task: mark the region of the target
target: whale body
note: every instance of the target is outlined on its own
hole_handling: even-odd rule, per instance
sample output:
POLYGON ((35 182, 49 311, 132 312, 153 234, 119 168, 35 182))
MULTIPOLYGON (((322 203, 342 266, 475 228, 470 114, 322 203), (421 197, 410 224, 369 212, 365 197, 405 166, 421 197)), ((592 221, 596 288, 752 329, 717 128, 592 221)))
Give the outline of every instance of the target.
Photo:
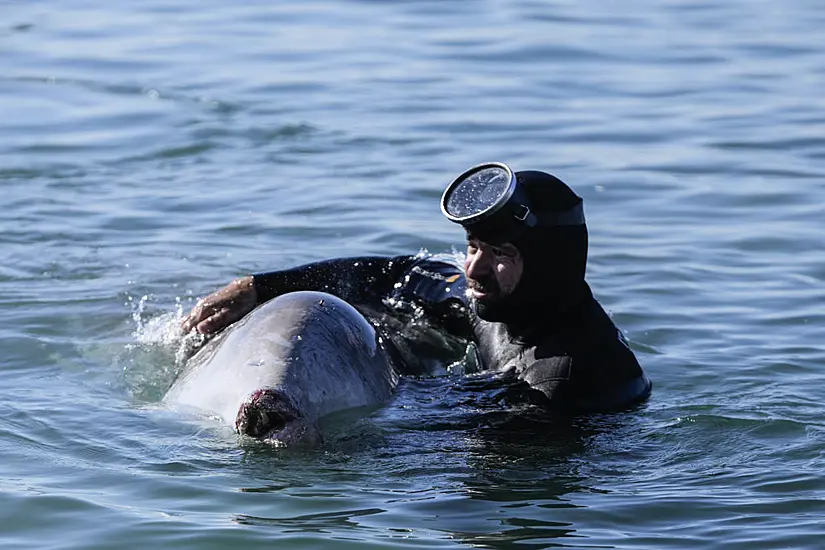
POLYGON ((280 296, 262 305, 215 337, 189 359, 163 400, 169 405, 195 409, 217 416, 243 434, 271 443, 317 442, 321 439, 316 423, 319 419, 337 411, 382 403, 390 398, 399 380, 399 375, 374 327, 350 304, 332 295, 320 292, 295 292, 280 296))

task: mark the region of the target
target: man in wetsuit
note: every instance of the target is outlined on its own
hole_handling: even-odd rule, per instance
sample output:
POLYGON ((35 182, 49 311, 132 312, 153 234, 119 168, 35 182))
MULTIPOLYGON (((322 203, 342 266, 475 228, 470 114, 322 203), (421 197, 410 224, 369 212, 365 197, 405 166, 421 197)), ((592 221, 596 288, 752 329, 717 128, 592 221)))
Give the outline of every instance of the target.
POLYGON ((238 320, 255 307, 281 294, 302 290, 326 291, 347 301, 360 310, 387 340, 403 374, 432 373, 432 364, 463 348, 457 342, 473 341, 479 368, 508 372, 528 386, 531 400, 552 409, 570 412, 615 410, 647 398, 652 388, 623 335, 594 298, 585 278, 588 239, 581 198, 559 179, 541 171, 513 172, 505 163, 489 163, 471 168, 453 181, 442 197, 442 211, 451 221, 461 224, 467 233, 467 254, 463 268, 443 258, 420 256, 346 258, 318 262, 291 269, 251 275, 237 280, 199 302, 184 322, 182 328, 210 334, 238 320))

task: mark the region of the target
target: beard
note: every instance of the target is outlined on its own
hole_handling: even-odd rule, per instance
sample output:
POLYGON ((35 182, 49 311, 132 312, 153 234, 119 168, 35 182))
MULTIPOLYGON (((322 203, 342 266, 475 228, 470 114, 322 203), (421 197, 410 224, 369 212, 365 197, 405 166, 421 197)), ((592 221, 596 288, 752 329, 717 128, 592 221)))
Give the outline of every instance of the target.
POLYGON ((507 307, 506 301, 490 301, 488 300, 484 301, 474 300, 474 308, 477 315, 482 320, 490 322, 507 322, 511 317, 511 313, 510 308, 507 307))
POLYGON ((503 293, 498 281, 493 277, 488 277, 478 280, 473 280, 469 282, 470 288, 483 292, 488 295, 481 299, 473 298, 473 302, 474 310, 480 319, 490 322, 506 322, 511 320, 516 312, 512 298, 512 293, 503 293))

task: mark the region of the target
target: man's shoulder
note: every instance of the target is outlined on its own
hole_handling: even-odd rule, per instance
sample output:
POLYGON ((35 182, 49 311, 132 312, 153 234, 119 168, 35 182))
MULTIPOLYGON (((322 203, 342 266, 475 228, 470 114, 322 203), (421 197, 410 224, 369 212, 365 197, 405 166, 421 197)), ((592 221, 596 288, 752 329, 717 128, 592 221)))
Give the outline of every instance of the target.
POLYGON ((464 278, 464 272, 462 262, 457 255, 449 254, 420 254, 413 256, 409 256, 411 268, 416 269, 423 273, 427 273, 436 278, 441 278, 455 280, 464 278))
POLYGON ((624 335, 607 312, 595 298, 590 298, 579 308, 568 326, 570 331, 574 332, 572 340, 576 342, 580 351, 595 351, 605 348, 609 349, 616 346, 629 349, 628 343, 624 335))
POLYGON ((412 259, 398 282, 394 293, 404 297, 422 299, 429 302, 440 303, 452 299, 462 303, 466 302, 466 280, 463 269, 454 257, 446 255, 426 256, 417 256, 412 259))

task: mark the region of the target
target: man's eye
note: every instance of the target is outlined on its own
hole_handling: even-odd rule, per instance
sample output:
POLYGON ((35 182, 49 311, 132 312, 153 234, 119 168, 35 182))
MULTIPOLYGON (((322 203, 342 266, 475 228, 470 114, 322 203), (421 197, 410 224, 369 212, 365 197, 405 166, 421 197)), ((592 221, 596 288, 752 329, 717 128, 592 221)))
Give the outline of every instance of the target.
POLYGON ((509 246, 503 247, 494 247, 491 249, 494 255, 498 257, 508 258, 512 258, 516 256, 517 252, 514 248, 509 246))

